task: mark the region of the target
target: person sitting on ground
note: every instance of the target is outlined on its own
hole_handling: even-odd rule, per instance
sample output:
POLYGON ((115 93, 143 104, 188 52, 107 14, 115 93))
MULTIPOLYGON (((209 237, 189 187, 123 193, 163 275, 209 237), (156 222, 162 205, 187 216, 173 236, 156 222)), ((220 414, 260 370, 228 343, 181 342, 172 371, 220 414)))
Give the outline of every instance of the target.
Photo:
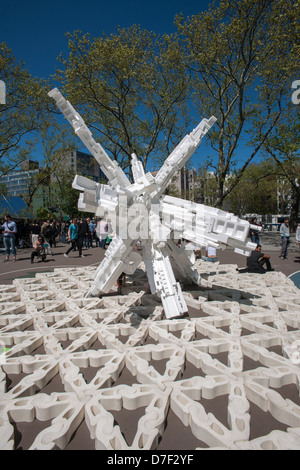
POLYGON ((202 256, 202 260, 210 262, 215 262, 219 261, 217 256, 216 249, 216 248, 209 246, 207 246, 206 251, 206 255, 204 256, 202 256))
POLYGON ((45 261, 46 257, 45 248, 45 241, 44 237, 40 235, 38 238, 38 239, 34 244, 33 250, 31 254, 31 262, 33 265, 34 261, 34 257, 41 257, 42 261, 45 261))
POLYGON ((271 266, 270 260, 270 256, 261 252, 261 245, 258 244, 255 249, 247 259, 247 271, 251 273, 264 273, 267 271, 274 271, 274 270, 271 266), (264 265, 266 265, 266 269, 265 270, 264 265))

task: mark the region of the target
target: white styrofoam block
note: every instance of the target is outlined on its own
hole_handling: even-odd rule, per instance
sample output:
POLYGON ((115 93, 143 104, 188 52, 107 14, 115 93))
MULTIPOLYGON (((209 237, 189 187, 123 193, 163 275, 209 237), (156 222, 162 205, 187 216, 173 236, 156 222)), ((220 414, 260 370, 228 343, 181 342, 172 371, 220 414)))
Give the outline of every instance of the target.
MULTIPOLYGON (((111 244, 114 248, 107 251, 87 296, 95 296, 102 292, 109 292, 122 272, 128 272, 128 263, 124 262, 123 255, 132 261, 132 252, 137 241, 141 238, 145 245, 144 260, 148 274, 151 291, 158 294, 161 299, 167 318, 175 318, 187 314, 187 308, 180 284, 175 282, 171 259, 176 266, 176 274, 199 284, 199 276, 193 275, 191 267, 187 262, 187 256, 183 256, 176 262, 177 254, 174 246, 169 245, 167 253, 165 249, 165 242, 170 239, 184 238, 196 243, 201 247, 207 244, 217 248, 231 246, 241 254, 247 255, 256 246, 247 241, 250 225, 249 223, 223 211, 176 198, 162 195, 174 176, 184 165, 199 145, 202 139, 217 120, 213 115, 210 119, 203 119, 191 133, 185 136, 167 158, 155 177, 150 174, 145 174, 142 163, 134 153, 131 162, 134 183, 130 184, 125 174, 116 161, 111 160, 99 144, 95 142, 89 130, 81 117, 55 87, 48 95, 56 101, 57 105, 73 127, 75 131, 95 157, 108 179, 109 185, 98 185, 77 175, 72 186, 84 192, 79 196, 79 209, 99 214, 108 209, 114 214, 123 214, 112 222, 113 230, 119 237, 119 244, 111 244), (123 246, 119 245, 122 238, 123 246), (125 256, 123 250, 127 251, 125 256)), ((132 262, 132 270, 136 270, 138 259, 136 263, 132 262)))
MULTIPOLYGON (((197 438, 203 440, 210 448, 243 449, 273 449, 298 448, 300 440, 298 432, 300 415, 298 401, 284 398, 281 387, 289 385, 299 388, 300 373, 295 354, 300 335, 296 330, 299 320, 296 306, 300 304, 299 291, 281 274, 241 276, 232 265, 201 267, 201 263, 196 264, 199 272, 214 273, 212 289, 186 292, 185 296, 199 312, 199 317, 191 320, 183 319, 161 320, 162 309, 154 295, 145 296, 142 282, 137 292, 137 283, 127 295, 90 298, 84 296, 96 268, 57 269, 52 273, 41 273, 31 279, 16 279, 10 288, 0 285, 0 341, 10 349, 2 356, 0 380, 0 448, 5 449, 13 448, 13 435, 9 420, 22 421, 57 419, 35 441, 34 448, 67 447, 70 437, 78 427, 82 419, 88 421, 97 408, 96 402, 89 408, 92 399, 100 392, 107 398, 103 417, 112 416, 108 404, 135 409, 143 402, 143 393, 121 402, 113 391, 115 379, 122 383, 122 374, 125 366, 139 383, 160 390, 164 397, 172 390, 171 408, 197 438), (268 435, 250 441, 248 432, 251 403, 268 412, 278 421, 290 429, 285 433, 276 429, 268 435), (227 426, 220 422, 214 411, 207 413, 203 401, 223 397, 227 399, 227 426), (48 382, 60 378, 64 390, 55 401, 43 391, 48 382), (7 388, 6 374, 27 374, 11 388, 7 388), (186 380, 179 380, 190 362, 194 367, 194 376, 186 380), (88 384, 84 379, 84 367, 96 367, 94 376, 88 384), (247 370, 245 366, 248 359, 258 361, 258 367, 247 370), (103 339, 102 350, 91 350, 96 339, 103 339), (156 370, 156 361, 166 361, 164 371, 156 370), (63 420, 64 412, 69 416, 67 421, 63 420), (43 346, 45 352, 37 354, 43 346)), ((128 448, 124 438, 114 425, 112 435, 98 433, 96 438, 92 426, 90 432, 97 448, 118 448, 128 448)), ((158 436, 163 433, 168 421, 164 409, 159 412, 163 418, 157 427, 145 428, 137 447, 149 446, 156 447, 158 436)), ((159 397, 155 403, 158 409, 162 403, 159 397)), ((139 281, 141 275, 139 271, 133 275, 139 281)))
POLYGON ((158 387, 164 389, 168 386, 170 381, 175 381, 183 370, 185 362, 185 351, 175 345, 167 344, 159 344, 157 345, 148 345, 141 347, 132 348, 126 355, 126 363, 127 367, 140 383, 153 383, 158 387), (156 370, 155 366, 148 364, 152 360, 161 360, 167 358, 169 359, 166 365, 166 369, 162 375, 156 370))
POLYGON ((169 403, 170 388, 163 391, 153 385, 139 385, 135 384, 130 387, 126 385, 121 385, 117 387, 100 391, 92 397, 86 406, 86 421, 92 435, 95 439, 96 443, 96 449, 101 450, 134 450, 145 449, 149 450, 154 443, 158 444, 158 437, 162 434, 169 403), (123 407, 129 410, 134 410, 142 406, 146 406, 145 415, 139 420, 138 427, 136 434, 130 447, 124 438, 118 425, 114 425, 114 419, 109 410, 119 410, 123 407))

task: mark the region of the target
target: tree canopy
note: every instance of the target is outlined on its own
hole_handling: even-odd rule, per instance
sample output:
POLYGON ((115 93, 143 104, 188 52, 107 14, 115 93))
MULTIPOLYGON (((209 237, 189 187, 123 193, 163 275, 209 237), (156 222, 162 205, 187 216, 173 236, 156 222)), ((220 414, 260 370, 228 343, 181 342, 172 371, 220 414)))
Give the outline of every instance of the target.
POLYGON ((127 29, 118 29, 116 33, 109 36, 104 35, 92 40, 89 35, 78 32, 68 35, 70 53, 67 59, 60 59, 64 67, 56 73, 68 98, 83 116, 90 128, 95 132, 97 137, 124 169, 128 169, 132 153, 135 153, 142 162, 145 169, 150 156, 155 160, 162 161, 174 147, 185 128, 187 89, 186 75, 176 35, 160 37, 135 25, 127 29))
MULTIPOLYGON (((176 33, 160 35, 136 25, 126 28, 119 27, 109 35, 103 33, 93 39, 90 34, 77 31, 67 33, 68 51, 65 57, 61 55, 55 77, 38 80, 32 77, 23 64, 17 60, 5 44, 0 44, 0 79, 6 84, 7 96, 6 105, 0 104, 0 175, 16 167, 33 149, 35 135, 43 142, 49 138, 46 162, 47 176, 58 162, 48 154, 51 149, 62 150, 66 137, 60 138, 53 117, 54 105, 47 95, 53 81, 82 116, 93 133, 95 138, 131 177, 130 162, 132 153, 136 154, 146 171, 158 168, 187 132, 204 117, 217 116, 217 121, 205 139, 207 144, 201 154, 206 154, 201 165, 210 175, 206 182, 209 188, 209 199, 218 207, 223 207, 225 199, 237 197, 244 174, 249 184, 254 181, 252 164, 272 158, 274 163, 271 169, 290 184, 292 218, 295 224, 299 209, 299 107, 295 99, 300 93, 294 88, 299 83, 300 29, 298 0, 219 0, 212 3, 207 10, 185 18, 180 14, 175 17, 176 33)), ((267 171, 268 164, 261 164, 260 171, 266 171, 264 185, 273 181, 267 171)))
POLYGON ((218 120, 208 137, 217 162, 213 167, 215 173, 218 189, 217 206, 221 206, 224 200, 238 182, 247 166, 260 151, 269 134, 275 129, 282 115, 283 107, 291 107, 290 88, 295 75, 300 70, 295 57, 299 57, 299 32, 298 2, 294 0, 221 0, 218 5, 215 1, 208 10, 186 19, 181 16, 177 17, 176 22, 183 38, 187 69, 191 72, 193 94, 198 105, 199 113, 214 114, 218 120), (258 137, 254 147, 249 146, 248 155, 241 155, 239 151, 241 141, 247 142, 247 136, 253 136, 254 131, 258 137), (235 178, 231 178, 231 184, 225 188, 226 177, 235 171, 235 178))
POLYGON ((5 103, 0 105, 0 175, 5 174, 18 166, 22 160, 29 157, 32 146, 32 139, 35 133, 40 129, 42 118, 43 103, 46 103, 45 90, 43 86, 44 81, 33 78, 27 70, 22 62, 17 60, 5 43, 0 43, 0 79, 6 84, 6 96, 5 103))

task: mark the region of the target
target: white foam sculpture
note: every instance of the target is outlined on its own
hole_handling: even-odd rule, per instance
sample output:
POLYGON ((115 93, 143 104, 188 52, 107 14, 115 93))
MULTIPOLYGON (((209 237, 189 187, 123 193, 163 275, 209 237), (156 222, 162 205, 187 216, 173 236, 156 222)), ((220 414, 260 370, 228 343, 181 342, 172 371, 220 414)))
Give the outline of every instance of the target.
POLYGON ((233 247, 236 252, 247 256, 257 246, 247 240, 250 224, 230 213, 214 208, 163 194, 172 179, 187 162, 199 145, 202 139, 217 120, 213 115, 210 119, 203 119, 195 129, 183 139, 168 157, 155 177, 150 173, 145 173, 141 162, 134 153, 131 160, 134 183, 132 184, 117 163, 109 157, 100 144, 94 140, 92 134, 81 117, 63 96, 56 87, 49 94, 82 141, 97 161, 108 180, 108 184, 100 184, 77 174, 72 185, 81 192, 77 207, 82 211, 91 212, 98 216, 103 216, 106 211, 112 225, 114 236, 95 274, 93 284, 87 293, 87 297, 109 292, 122 273, 133 274, 142 260, 144 262, 152 294, 156 293, 161 299, 166 317, 171 318, 183 316, 188 310, 179 282, 198 284, 200 280, 198 272, 193 267, 195 256, 193 251, 176 245, 176 240, 182 238, 190 241, 200 247, 208 245, 218 248, 233 247), (142 250, 136 251, 137 242, 141 242, 142 250))

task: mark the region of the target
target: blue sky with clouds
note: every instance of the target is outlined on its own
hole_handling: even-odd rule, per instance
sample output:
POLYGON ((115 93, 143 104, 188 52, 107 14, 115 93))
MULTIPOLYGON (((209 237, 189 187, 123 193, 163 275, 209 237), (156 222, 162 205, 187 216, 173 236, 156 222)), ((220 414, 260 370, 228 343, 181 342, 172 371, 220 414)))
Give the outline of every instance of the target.
POLYGON ((25 62, 27 68, 33 76, 47 77, 55 72, 55 68, 58 64, 57 59, 60 53, 67 54, 67 40, 64 33, 80 30, 85 33, 90 33, 92 37, 99 37, 104 31, 107 35, 113 32, 117 26, 128 27, 134 24, 139 24, 143 28, 160 33, 170 33, 175 31, 174 18, 176 14, 182 12, 184 16, 190 16, 206 9, 211 1, 205 0, 153 0, 149 1, 133 0, 37 0, 2 0, 0 6, 0 42, 6 42, 14 55, 25 62))

